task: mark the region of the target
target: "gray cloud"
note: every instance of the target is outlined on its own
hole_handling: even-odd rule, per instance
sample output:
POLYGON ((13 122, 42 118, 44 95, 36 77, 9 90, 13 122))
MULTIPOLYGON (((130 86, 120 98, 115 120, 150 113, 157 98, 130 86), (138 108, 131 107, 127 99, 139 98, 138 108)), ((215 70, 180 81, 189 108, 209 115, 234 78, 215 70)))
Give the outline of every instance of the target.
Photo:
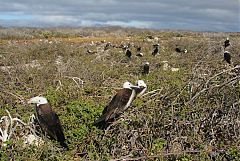
POLYGON ((187 0, 130 0, 90 0, 86 1, 80 0, 50 0, 52 1, 46 0, 37 1, 29 0, 21 0, 21 2, 16 0, 2 0, 0 3, 0 25, 7 26, 32 26, 36 27, 61 26, 74 26, 72 27, 83 26, 110 25, 117 25, 127 27, 151 28, 160 29, 180 29, 206 31, 240 31, 240 16, 239 9, 240 7, 239 0, 203 0, 199 1, 187 0))

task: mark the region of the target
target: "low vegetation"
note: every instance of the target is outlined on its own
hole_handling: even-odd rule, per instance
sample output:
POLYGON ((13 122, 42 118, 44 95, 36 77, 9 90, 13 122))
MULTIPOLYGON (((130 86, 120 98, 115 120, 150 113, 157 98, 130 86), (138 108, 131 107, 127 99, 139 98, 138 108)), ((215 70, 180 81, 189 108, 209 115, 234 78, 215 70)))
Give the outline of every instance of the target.
MULTIPOLYGON (((29 118, 34 112, 34 108, 26 103, 29 98, 39 95, 46 97, 54 110, 59 115, 70 150, 66 152, 58 143, 41 136, 44 141, 41 145, 26 145, 23 138, 26 133, 26 126, 19 125, 5 145, 1 142, 0 156, 1 160, 132 160, 220 160, 240 160, 240 66, 240 38, 238 33, 219 33, 171 31, 128 29, 114 27, 112 28, 49 29, 22 28, 0 29, 0 116, 8 116, 7 109, 13 118, 21 119, 25 123, 29 122, 29 118), (107 130, 103 131, 96 128, 92 124, 101 114, 102 110, 126 79, 134 84, 138 79, 143 79, 148 86, 148 91, 141 97, 136 99, 128 110, 121 115, 107 130), (104 47, 109 40, 115 46, 125 45, 129 43, 142 47, 143 57, 136 57, 136 47, 130 47, 133 55, 130 61, 126 56, 121 48, 111 47, 104 51, 104 47), (223 59, 223 43, 226 37, 230 38, 231 45, 228 50, 231 54, 233 63, 229 66, 223 59), (142 76, 142 66, 145 61, 150 62, 150 73, 142 76), (154 57, 151 54, 155 43, 160 43, 160 51, 158 56, 154 57), (174 51, 176 47, 187 49, 188 53, 178 53, 174 51), (179 68, 179 71, 171 71, 171 68, 179 68), (167 62, 168 68, 162 68, 167 62)), ((1 119, 1 130, 6 126, 1 119)))

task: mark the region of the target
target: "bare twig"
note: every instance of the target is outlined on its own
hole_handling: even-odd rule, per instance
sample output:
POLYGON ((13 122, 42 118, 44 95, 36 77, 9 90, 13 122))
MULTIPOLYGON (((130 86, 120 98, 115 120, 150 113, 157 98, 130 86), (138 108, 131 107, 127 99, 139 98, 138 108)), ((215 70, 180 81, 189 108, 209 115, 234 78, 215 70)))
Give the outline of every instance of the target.
POLYGON ((84 81, 77 77, 64 76, 65 78, 69 78, 73 80, 78 87, 78 88, 83 88, 84 81), (82 87, 80 87, 80 86, 81 86, 82 87))
POLYGON ((19 100, 20 100, 21 103, 25 104, 26 103, 25 98, 24 99, 21 95, 12 93, 8 91, 4 90, 1 91, 3 92, 12 96, 13 96, 19 100))

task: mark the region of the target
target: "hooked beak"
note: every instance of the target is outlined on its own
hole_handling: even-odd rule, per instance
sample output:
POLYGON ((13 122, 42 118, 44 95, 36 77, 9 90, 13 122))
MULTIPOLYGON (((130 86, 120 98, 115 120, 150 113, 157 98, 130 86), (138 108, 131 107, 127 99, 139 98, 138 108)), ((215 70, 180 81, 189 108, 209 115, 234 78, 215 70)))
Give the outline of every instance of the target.
POLYGON ((27 103, 30 104, 39 103, 35 100, 33 99, 35 98, 30 98, 32 99, 29 99, 27 103))
POLYGON ((131 88, 135 90, 139 90, 141 88, 138 86, 133 85, 131 88))
POLYGON ((28 104, 32 104, 32 100, 30 100, 32 99, 28 100, 27 104, 28 102, 28 104))
POLYGON ((140 97, 141 96, 146 92, 147 88, 148 87, 140 86, 138 93, 139 93, 138 96, 140 97))

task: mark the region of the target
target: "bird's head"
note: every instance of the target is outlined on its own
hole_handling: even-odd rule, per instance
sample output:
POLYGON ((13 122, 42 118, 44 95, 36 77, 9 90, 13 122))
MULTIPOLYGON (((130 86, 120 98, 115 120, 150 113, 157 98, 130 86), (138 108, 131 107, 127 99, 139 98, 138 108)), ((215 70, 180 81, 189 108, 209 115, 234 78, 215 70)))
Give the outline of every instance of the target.
POLYGON ((132 89, 130 90, 135 89, 139 89, 139 86, 136 86, 127 81, 127 82, 124 83, 123 86, 124 89, 132 89))
POLYGON ((142 80, 138 80, 137 83, 138 88, 139 86, 139 90, 138 93, 139 91, 138 96, 144 95, 143 94, 143 92, 144 94, 147 89, 147 86, 145 82, 142 80))
POLYGON ((47 104, 48 102, 46 98, 37 96, 38 97, 35 97, 31 98, 28 102, 28 104, 36 104, 38 106, 43 104, 47 104))
POLYGON ((144 65, 148 65, 148 67, 150 63, 148 62, 144 62, 144 65))

